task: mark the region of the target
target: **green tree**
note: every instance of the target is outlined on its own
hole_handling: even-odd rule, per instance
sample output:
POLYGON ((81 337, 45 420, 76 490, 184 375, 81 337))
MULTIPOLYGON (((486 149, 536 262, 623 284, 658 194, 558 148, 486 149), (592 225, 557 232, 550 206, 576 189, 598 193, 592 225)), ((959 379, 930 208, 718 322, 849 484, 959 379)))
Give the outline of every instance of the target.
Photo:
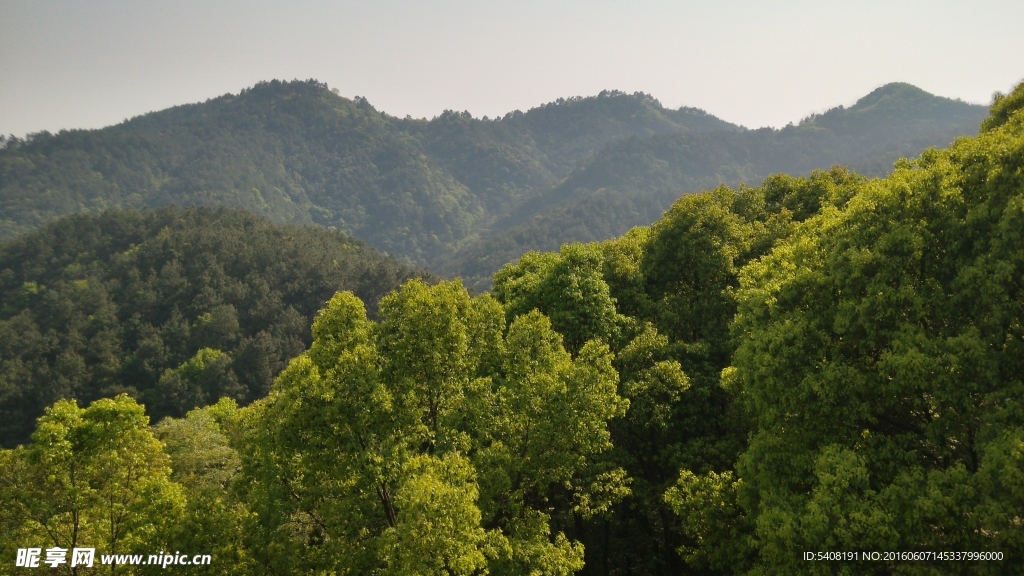
POLYGON ((153 428, 154 435, 163 443, 170 460, 172 471, 171 480, 182 486, 186 499, 183 515, 170 530, 169 540, 174 550, 186 551, 191 554, 210 554, 213 558, 212 565, 199 567, 174 566, 179 572, 208 574, 212 573, 235 574, 252 570, 252 559, 246 547, 245 530, 255 519, 232 492, 241 464, 238 454, 230 444, 229 431, 237 414, 237 403, 224 397, 216 404, 191 411, 183 418, 166 418, 153 428))
MULTIPOLYGON (((736 467, 741 479, 737 496, 753 532, 760 570, 774 573, 815 570, 824 573, 829 567, 804 565, 798 556, 803 550, 828 549, 1010 551, 1021 539, 1019 481, 1021 466, 1020 431, 1024 425, 1020 403, 1024 389, 1021 347, 1024 293, 1024 181, 1020 167, 1024 152, 1024 112, 1003 106, 1021 100, 1024 84, 993 106, 993 118, 979 137, 960 139, 946 151, 929 151, 913 162, 901 162, 886 180, 866 182, 842 209, 826 208, 764 258, 743 269, 734 330, 740 344, 726 378, 754 418, 755 430, 736 467)), ((1009 573, 1021 570, 1021 559, 1010 553, 1004 562, 970 565, 973 573, 1009 573)), ((933 573, 929 564, 887 566, 905 573, 933 573)), ((852 573, 867 567, 845 566, 852 573)))
POLYGON ((521 574, 540 569, 546 574, 571 574, 583 567, 583 547, 560 534, 552 534, 552 524, 570 530, 575 517, 588 518, 605 511, 628 493, 628 481, 623 470, 608 464, 600 455, 612 447, 608 421, 624 414, 629 402, 616 395, 617 379, 608 345, 596 341, 587 342, 574 360, 562 346, 560 335, 553 330, 547 318, 535 310, 514 320, 507 332, 503 365, 489 393, 485 394, 476 410, 484 412, 478 440, 479 449, 474 458, 480 477, 484 521, 500 526, 512 543, 512 557, 496 565, 496 574, 521 574))
MULTIPOLYGON (((622 240, 596 245, 565 245, 559 254, 529 254, 505 268, 495 276, 495 294, 507 304, 508 316, 516 323, 529 321, 531 309, 552 317, 552 327, 566 334, 571 342, 608 342, 613 346, 613 365, 619 376, 615 385, 620 395, 630 401, 624 417, 609 422, 609 433, 614 449, 602 452, 598 459, 606 492, 587 507, 576 510, 574 516, 557 518, 558 525, 586 544, 588 575, 629 566, 644 571, 658 571, 657 565, 672 567, 675 546, 671 513, 662 500, 662 494, 683 464, 684 442, 693 442, 680 415, 693 398, 688 392, 690 384, 666 338, 649 323, 618 314, 611 286, 625 297, 627 310, 643 313, 652 310, 650 297, 646 293, 641 263, 650 235, 640 229, 622 240), (622 500, 615 510, 610 504, 622 500)), ((545 398, 541 391, 530 391, 528 408, 536 397, 545 398)), ((530 414, 525 406, 509 410, 514 414, 530 414)))
MULTIPOLYGON (((182 518, 184 499, 180 486, 171 481, 169 462, 160 442, 152 434, 143 408, 125 395, 99 400, 80 410, 73 401, 57 401, 40 419, 30 445, 4 451, 0 457, 0 506, 8 532, 0 545, 5 557, 13 557, 15 548, 56 546, 70 550, 76 547, 95 547, 98 554, 147 554, 166 548, 172 530, 182 518)), ((133 573, 133 567, 111 566, 111 573, 133 573)))
POLYGON ((618 316, 607 284, 602 277, 603 256, 600 248, 594 245, 566 244, 558 254, 529 253, 516 262, 507 265, 494 276, 494 294, 505 306, 509 320, 535 309, 550 318, 552 327, 562 335, 568 350, 575 354, 590 340, 599 339, 609 343, 618 336, 618 316))
POLYGON ((158 414, 182 415, 191 409, 209 405, 214 398, 223 397, 244 397, 244 389, 240 386, 234 373, 231 369, 232 358, 219 350, 208 348, 202 348, 191 358, 176 368, 165 370, 155 388, 148 390, 145 396, 158 414))
POLYGON ((381 301, 381 323, 367 321, 361 301, 350 294, 338 293, 313 323, 314 345, 283 372, 270 396, 242 412, 242 490, 260 522, 254 529, 254 549, 268 569, 367 571, 398 574, 468 574, 489 571, 498 574, 570 574, 582 567, 582 546, 551 530, 551 516, 607 506, 616 496, 622 474, 593 468, 594 456, 610 448, 607 420, 621 414, 626 404, 615 394, 616 376, 607 346, 590 342, 573 360, 546 318, 535 312, 513 322, 505 335, 504 309, 490 296, 471 298, 459 282, 430 285, 412 281, 381 301))

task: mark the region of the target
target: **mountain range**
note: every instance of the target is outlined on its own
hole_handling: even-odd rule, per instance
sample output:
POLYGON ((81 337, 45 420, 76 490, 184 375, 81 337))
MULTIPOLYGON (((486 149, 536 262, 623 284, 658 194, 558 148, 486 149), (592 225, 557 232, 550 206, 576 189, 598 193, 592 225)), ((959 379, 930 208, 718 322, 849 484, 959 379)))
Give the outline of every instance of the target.
POLYGON ((988 108, 930 94, 908 84, 890 84, 877 89, 847 108, 840 106, 781 129, 740 127, 695 108, 668 109, 649 94, 606 91, 595 96, 567 98, 493 119, 449 110, 431 120, 395 117, 377 110, 364 98, 346 99, 318 81, 263 82, 240 92, 148 114, 100 130, 70 130, 3 139, 0 149, 0 240, 12 238, 65 214, 170 205, 238 206, 282 223, 315 224, 344 231, 391 255, 449 276, 461 276, 476 289, 488 289, 492 272, 528 250, 551 250, 566 242, 601 240, 654 221, 682 194, 722 185, 755 184, 771 173, 804 174, 841 163, 868 175, 883 176, 896 159, 949 143, 957 136, 974 134, 988 108))

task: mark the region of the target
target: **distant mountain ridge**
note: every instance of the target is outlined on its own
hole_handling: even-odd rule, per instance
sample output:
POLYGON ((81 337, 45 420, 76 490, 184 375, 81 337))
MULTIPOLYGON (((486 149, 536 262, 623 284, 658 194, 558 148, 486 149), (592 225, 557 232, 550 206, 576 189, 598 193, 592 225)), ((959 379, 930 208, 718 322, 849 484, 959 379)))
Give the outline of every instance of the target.
POLYGON ((932 95, 909 84, 895 83, 878 88, 849 108, 837 107, 784 128, 664 134, 643 138, 625 138, 611 143, 585 160, 549 192, 530 201, 528 210, 521 209, 492 227, 497 232, 467 244, 434 267, 445 275, 462 276, 479 289, 488 289, 491 273, 529 250, 551 251, 570 241, 591 242, 621 235, 633 227, 652 223, 683 193, 713 188, 719 185, 756 184, 771 173, 805 174, 839 164, 869 176, 884 176, 900 157, 915 157, 928 147, 945 146, 957 136, 975 134, 988 108, 932 95))
POLYGON ((74 130, 9 141, 0 153, 0 238, 9 238, 66 213, 99 211, 111 207, 147 207, 171 204, 229 205, 245 208, 279 221, 334 226, 359 236, 378 248, 422 264, 451 248, 490 217, 553 185, 579 159, 626 133, 644 135, 684 130, 734 129, 732 125, 696 110, 666 111, 650 96, 608 92, 596 97, 564 100, 497 120, 471 119, 468 114, 448 112, 432 120, 397 119, 377 111, 364 99, 349 100, 336 95, 320 82, 263 82, 239 93, 141 116, 102 130, 74 130))
POLYGON ((804 173, 839 163, 883 174, 895 159, 976 131, 987 108, 934 96, 904 83, 881 87, 848 108, 836 108, 783 129, 748 130, 693 108, 667 109, 649 94, 606 91, 596 96, 564 99, 496 119, 483 119, 450 110, 430 120, 392 117, 373 108, 364 98, 345 99, 317 81, 270 82, 203 102, 147 114, 101 130, 73 130, 6 141, 0 149, 0 239, 11 238, 64 214, 167 205, 221 205, 245 208, 276 221, 338 228, 405 260, 469 278, 472 283, 484 288, 494 268, 532 248, 550 249, 553 242, 599 239, 582 236, 617 235, 634 225, 649 223, 680 194, 727 183, 756 182, 771 172, 804 173), (488 253, 496 243, 506 248, 488 253))

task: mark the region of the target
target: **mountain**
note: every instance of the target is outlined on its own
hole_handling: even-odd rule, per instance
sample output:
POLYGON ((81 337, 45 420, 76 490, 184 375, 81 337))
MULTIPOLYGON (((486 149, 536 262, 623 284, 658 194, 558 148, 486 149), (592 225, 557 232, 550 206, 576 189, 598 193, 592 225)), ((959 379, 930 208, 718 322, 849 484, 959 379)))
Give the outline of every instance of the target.
POLYGON ((145 115, 99 130, 72 130, 4 140, 0 149, 0 238, 12 238, 65 214, 170 205, 239 206, 281 223, 314 224, 343 231, 405 261, 471 277, 472 283, 484 288, 494 267, 532 247, 548 249, 564 241, 598 239, 622 233, 632 225, 650 223, 680 194, 726 183, 756 182, 771 172, 803 173, 840 163, 882 174, 895 159, 976 131, 986 108, 934 96, 906 84, 892 84, 876 90, 848 109, 840 107, 784 129, 747 130, 693 108, 667 109, 649 94, 606 91, 596 96, 568 98, 491 120, 449 110, 432 120, 393 117, 376 110, 364 98, 346 99, 313 81, 262 82, 241 92, 145 115), (487 251, 498 244, 509 249, 493 254, 487 251))
POLYGON ((283 226, 241 210, 167 207, 152 211, 109 211, 99 215, 68 215, 18 239, 0 244, 0 446, 24 442, 44 408, 62 397, 84 402, 125 392, 144 401, 152 418, 178 414, 226 395, 244 403, 264 396, 281 368, 310 344, 309 326, 316 313, 337 290, 350 290, 363 298, 374 315, 377 300, 411 277, 425 275, 343 234, 314 226, 283 226))
POLYGON ((0 232, 6 237, 35 227, 53 217, 81 211, 96 212, 109 208, 173 205, 225 205, 245 208, 280 222, 322 224, 358 234, 376 247, 415 259, 466 234, 482 210, 467 188, 424 157, 411 140, 394 130, 391 122, 363 100, 340 99, 319 83, 269 83, 199 104, 183 106, 135 118, 104 130, 70 131, 55 135, 43 134, 9 144, 0 156, 0 214, 4 220, 0 232))
POLYGON ((987 108, 932 95, 908 84, 893 83, 877 89, 847 109, 841 106, 781 129, 741 130, 662 134, 645 138, 631 137, 612 142, 585 160, 561 182, 514 213, 492 226, 496 233, 481 237, 435 265, 442 274, 463 277, 479 290, 489 287, 490 275, 502 265, 530 250, 550 251, 569 241, 591 242, 621 235, 634 226, 646 225, 657 219, 682 193, 724 185, 755 184, 772 173, 804 174, 842 164, 868 176, 884 176, 898 158, 916 156, 926 148, 946 145, 957 136, 976 133, 987 108))
POLYGON ((729 124, 694 109, 666 110, 650 96, 608 92, 596 97, 564 100, 523 113, 517 112, 495 120, 472 119, 468 114, 448 112, 431 121, 394 118, 375 110, 365 99, 346 100, 315 81, 286 83, 274 81, 198 104, 187 105, 141 116, 102 130, 76 130, 9 140, 0 151, 0 238, 10 238, 63 214, 112 208, 175 205, 223 205, 241 207, 284 223, 315 223, 349 232, 382 250, 421 264, 433 261, 490 220, 556 183, 579 160, 620 136, 734 128, 729 124))

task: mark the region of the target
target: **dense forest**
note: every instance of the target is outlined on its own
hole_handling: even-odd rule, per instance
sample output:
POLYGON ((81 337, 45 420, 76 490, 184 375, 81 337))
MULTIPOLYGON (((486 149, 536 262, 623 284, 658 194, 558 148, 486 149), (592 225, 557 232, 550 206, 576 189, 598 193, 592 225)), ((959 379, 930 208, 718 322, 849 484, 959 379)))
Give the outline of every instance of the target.
POLYGON ((144 115, 102 130, 74 130, 7 140, 0 154, 0 238, 10 237, 62 214, 111 208, 201 204, 242 207, 283 223, 315 223, 349 232, 379 249, 422 264, 457 244, 492 216, 506 213, 525 199, 553 185, 579 160, 617 137, 737 128, 695 109, 665 110, 649 95, 606 92, 594 98, 561 100, 525 113, 515 112, 494 120, 473 119, 468 113, 447 112, 432 120, 398 119, 377 111, 363 97, 351 100, 338 96, 321 83, 272 81, 204 102, 144 115))
POLYGON ((975 134, 985 109, 931 95, 910 85, 895 83, 881 87, 848 108, 839 107, 778 130, 771 129, 678 133, 626 138, 610 143, 583 161, 557 185, 490 227, 492 232, 467 243, 456 252, 431 263, 433 268, 448 275, 463 277, 466 283, 482 289, 490 288, 490 276, 506 262, 531 250, 550 251, 569 241, 592 242, 619 236, 633 227, 650 225, 674 202, 682 191, 710 190, 720 184, 754 184, 773 173, 804 174, 842 164, 866 176, 885 176, 898 158, 915 156, 928 147, 947 145, 955 136, 975 134))
POLYGON ((0 447, 25 442, 45 407, 62 398, 75 398, 84 403, 125 392, 144 403, 154 421, 227 397, 243 403, 265 396, 278 372, 311 343, 308 327, 319 307, 338 290, 349 290, 365 301, 373 312, 380 297, 420 273, 339 232, 316 228, 276 225, 250 213, 225 209, 179 209, 167 207, 154 211, 112 211, 99 215, 78 215, 61 218, 32 233, 0 245, 0 447))
POLYGON ((3 140, 0 146, 0 239, 12 238, 61 215, 118 208, 201 205, 241 207, 282 223, 332 226, 407 262, 466 279, 467 283, 484 290, 500 266, 531 249, 553 250, 565 242, 603 240, 620 235, 635 225, 649 225, 682 193, 728 184, 755 184, 772 173, 806 174, 840 164, 883 175, 897 159, 975 132, 986 108, 938 97, 905 84, 891 84, 874 91, 849 108, 839 107, 783 129, 747 130, 693 108, 668 109, 650 95, 605 91, 594 97, 565 99, 498 118, 474 118, 467 112, 447 111, 431 120, 393 117, 376 110, 364 98, 345 99, 318 82, 272 82, 202 102, 144 115, 101 130, 75 130, 3 140), (575 219, 566 227, 549 224, 568 216, 575 219))
MULTIPOLYGON (((679 198, 657 222, 610 240, 526 254, 494 274, 492 293, 472 296, 459 280, 432 283, 411 279, 380 299, 376 312, 354 291, 339 291, 315 314, 308 346, 278 374, 267 396, 242 407, 232 397, 151 423, 142 406, 128 393, 84 403, 61 400, 48 407, 27 444, 0 452, 0 529, 11 537, 0 542, 0 556, 13 559, 16 547, 92 546, 106 555, 176 550, 214 555, 210 567, 174 566, 185 573, 457 575, 896 574, 1020 574, 1024 569, 1024 234, 1024 84, 993 102, 979 134, 898 162, 890 175, 874 180, 839 167, 801 177, 772 175, 758 186, 720 187, 679 198), (806 561, 808 551, 897 551, 896 559, 806 561)), ((37 297, 20 275, 19 298, 37 297)), ((121 573, 146 573, 157 568, 121 566, 121 573)), ((40 241, 60 232, 48 227, 40 241)))

